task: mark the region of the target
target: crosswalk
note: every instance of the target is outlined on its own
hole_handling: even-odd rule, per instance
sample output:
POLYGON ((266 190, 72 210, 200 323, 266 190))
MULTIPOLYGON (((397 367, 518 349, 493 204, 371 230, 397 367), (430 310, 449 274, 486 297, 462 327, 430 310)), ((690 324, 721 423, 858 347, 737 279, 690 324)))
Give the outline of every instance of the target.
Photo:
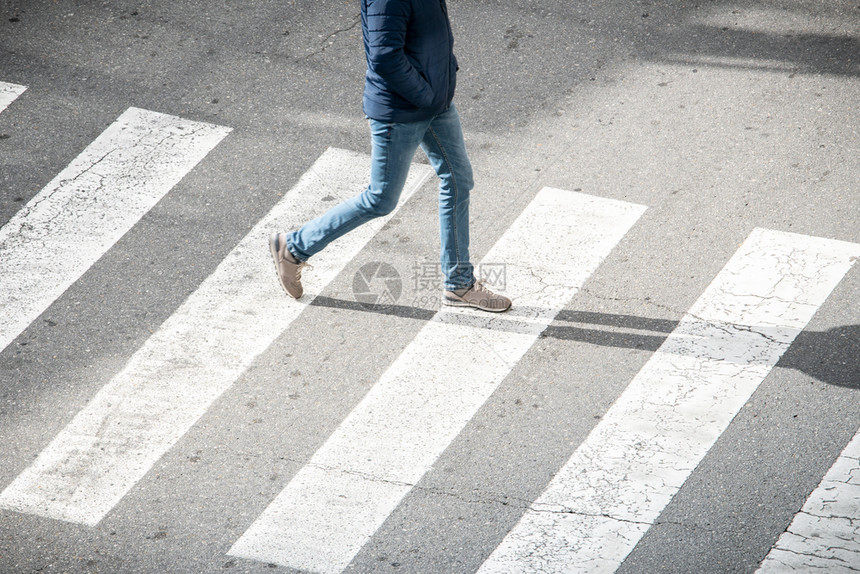
POLYGON ((0 349, 4 348, 115 243, 228 133, 229 129, 130 107, 65 169, 43 189, 0 230, 3 257, 0 261, 0 307, 6 309, 0 331, 0 349))
MULTIPOLYGON (((482 259, 485 264, 504 263, 514 308, 503 316, 446 308, 431 316, 350 413, 231 546, 226 556, 310 572, 333 574, 344 571, 505 380, 568 303, 636 225, 648 207, 545 186, 482 259)), ((482 573, 615 572, 860 256, 860 244, 756 227, 581 444, 477 570, 482 573)), ((277 285, 265 240, 271 231, 293 228, 353 194, 367 182, 370 157, 330 147, 124 365, 10 483, 0 485, 0 510, 95 528, 164 457, 361 252, 396 212, 364 225, 315 257, 301 302, 285 298, 277 285)), ((130 107, 0 229, 0 352, 7 347, 115 244, 232 132, 230 128, 130 107)), ((860 565, 860 433, 850 443, 765 558, 758 571, 856 571, 860 565)), ((401 201, 402 207, 432 176, 429 166, 414 164, 401 201)), ((0 82, 0 113, 9 114, 26 87, 0 82)))
POLYGON ((775 574, 788 571, 798 572, 815 571, 843 574, 857 571, 860 548, 860 525, 858 521, 860 502, 860 433, 857 433, 825 476, 768 555, 757 572, 761 574, 775 574))
POLYGON ((0 112, 7 108, 12 102, 26 90, 27 87, 4 82, 0 82, 0 112))
POLYGON ((859 246, 756 229, 637 376, 480 571, 488 573, 552 571, 583 572, 614 572, 737 413, 849 268, 859 246))
POLYGON ((422 330, 357 407, 244 536, 231 548, 231 554, 243 557, 270 560, 299 569, 320 572, 340 572, 457 435, 561 309, 645 210, 638 206, 545 188, 486 256, 485 262, 509 261, 506 279, 523 290, 515 309, 505 315, 487 317, 472 311, 438 313, 422 330), (441 357, 452 357, 442 364, 441 357))

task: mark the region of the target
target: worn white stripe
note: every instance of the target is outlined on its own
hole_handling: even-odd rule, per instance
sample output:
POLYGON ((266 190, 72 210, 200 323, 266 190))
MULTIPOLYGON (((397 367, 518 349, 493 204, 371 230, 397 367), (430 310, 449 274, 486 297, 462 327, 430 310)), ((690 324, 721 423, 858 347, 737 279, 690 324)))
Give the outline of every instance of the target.
POLYGON ((17 85, 4 82, 0 82, 0 113, 7 107, 19 96, 26 90, 26 86, 17 85))
MULTIPOLYGON (((324 153, 291 191, 251 231, 201 285, 37 458, 0 496, 0 507, 95 526, 234 381, 261 351, 267 348, 377 232, 388 218, 377 219, 332 244, 329 249, 314 258, 314 270, 303 278, 306 293, 299 303, 287 297, 278 284, 267 242, 272 230, 295 228, 366 186, 370 171, 370 159, 364 155, 331 149, 324 153)), ((430 173, 428 166, 415 166, 402 197, 407 198, 430 173)))
POLYGON ((801 511, 796 515, 788 529, 780 538, 763 562, 757 573, 762 574, 781 574, 787 572, 825 572, 829 574, 856 574, 860 569, 860 432, 858 432, 810 496, 801 511))
POLYGON ((615 571, 781 356, 851 266, 852 258, 860 254, 860 245, 759 229, 754 231, 679 324, 524 516, 480 569, 480 574, 557 572, 594 574, 615 571))
POLYGON ((131 107, 123 114, 9 221, 0 231, 0 351, 4 348, 70 286, 228 134, 229 128, 196 122, 131 107))
POLYGON ((479 409, 549 323, 645 211, 641 206, 545 187, 485 257, 484 264, 505 264, 505 280, 515 294, 513 310, 501 316, 469 310, 441 311, 422 330, 327 441, 232 548, 229 554, 315 572, 336 573, 343 569, 479 409))

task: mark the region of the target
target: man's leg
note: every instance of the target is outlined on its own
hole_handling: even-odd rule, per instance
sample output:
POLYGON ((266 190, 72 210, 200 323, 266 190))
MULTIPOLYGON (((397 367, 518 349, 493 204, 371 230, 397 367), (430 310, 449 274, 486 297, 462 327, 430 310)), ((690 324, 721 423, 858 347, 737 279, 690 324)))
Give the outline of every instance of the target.
POLYGON ((430 160, 432 166, 440 178, 439 213, 441 248, 441 269, 445 279, 444 287, 447 291, 469 287, 474 283, 473 267, 469 257, 469 204, 470 192, 474 185, 471 165, 466 150, 459 118, 456 108, 452 105, 447 111, 434 118, 425 134, 421 145, 430 160))
POLYGON ((324 214, 291 233, 273 233, 269 239, 270 249, 281 285, 290 296, 298 299, 302 294, 301 273, 307 259, 325 248, 328 244, 369 220, 390 213, 396 206, 405 183, 411 162, 428 122, 404 124, 386 124, 370 119, 372 147, 371 182, 363 193, 339 204, 324 214))
POLYGON ((439 212, 441 244, 441 263, 445 281, 443 300, 444 305, 471 307, 494 312, 503 312, 511 307, 511 299, 494 293, 475 280, 473 267, 469 254, 469 195, 474 185, 472 168, 466 150, 459 118, 456 107, 452 106, 447 111, 433 119, 422 141, 422 147, 440 178, 439 212))
POLYGON ((287 247, 297 260, 305 261, 323 249, 330 243, 369 220, 389 214, 396 206, 405 183, 411 163, 427 124, 423 122, 404 124, 387 124, 370 119, 372 147, 371 181, 367 189, 360 194, 341 203, 287 236, 287 247))

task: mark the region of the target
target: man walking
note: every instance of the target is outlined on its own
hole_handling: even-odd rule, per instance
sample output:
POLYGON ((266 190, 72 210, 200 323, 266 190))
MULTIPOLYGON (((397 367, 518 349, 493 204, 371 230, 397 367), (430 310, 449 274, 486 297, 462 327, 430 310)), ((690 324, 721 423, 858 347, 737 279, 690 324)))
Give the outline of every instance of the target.
POLYGON ((292 233, 272 233, 269 243, 281 284, 290 297, 298 298, 302 295, 301 272, 308 259, 339 237, 371 219, 389 214, 396 207, 414 155, 420 144, 440 179, 439 208, 441 243, 441 268, 444 278, 443 305, 472 307, 493 312, 507 311, 511 305, 510 299, 492 292, 474 278, 474 270, 469 258, 469 194, 473 187, 472 168, 466 152, 458 112, 452 103, 456 82, 457 62, 453 52, 453 39, 445 0, 360 0, 362 27, 367 66, 363 108, 369 120, 372 144, 370 184, 364 192, 340 204, 292 233))

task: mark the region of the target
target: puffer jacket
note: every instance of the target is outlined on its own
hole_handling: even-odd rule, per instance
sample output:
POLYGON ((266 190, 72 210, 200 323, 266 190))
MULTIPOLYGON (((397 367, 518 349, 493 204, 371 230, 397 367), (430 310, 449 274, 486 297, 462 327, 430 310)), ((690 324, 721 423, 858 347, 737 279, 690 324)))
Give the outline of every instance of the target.
POLYGON ((453 39, 445 0, 360 0, 363 35, 367 66, 363 105, 365 114, 372 119, 385 122, 412 122, 430 118, 446 110, 450 105, 455 91, 457 63, 453 53, 453 39))

